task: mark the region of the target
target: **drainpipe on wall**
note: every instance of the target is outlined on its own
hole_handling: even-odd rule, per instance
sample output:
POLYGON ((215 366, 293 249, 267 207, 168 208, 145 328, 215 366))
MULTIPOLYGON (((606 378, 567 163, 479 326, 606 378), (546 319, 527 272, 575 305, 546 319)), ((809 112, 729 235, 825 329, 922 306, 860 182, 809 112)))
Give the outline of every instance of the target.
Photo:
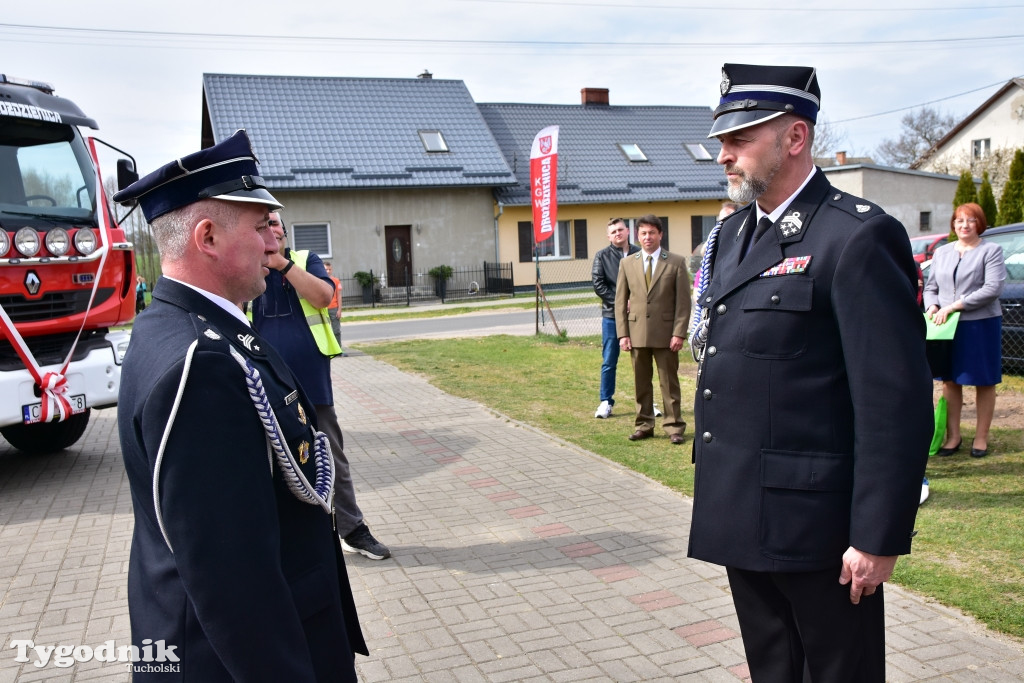
POLYGON ((503 215, 504 203, 498 200, 498 212, 494 219, 495 254, 495 263, 499 263, 499 218, 503 215))

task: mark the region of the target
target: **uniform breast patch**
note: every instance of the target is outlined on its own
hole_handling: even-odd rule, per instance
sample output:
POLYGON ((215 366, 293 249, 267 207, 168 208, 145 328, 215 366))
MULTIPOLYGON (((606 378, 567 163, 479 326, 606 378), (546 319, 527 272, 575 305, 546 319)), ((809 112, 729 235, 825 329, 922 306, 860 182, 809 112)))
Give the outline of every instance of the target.
POLYGON ((802 273, 806 271, 811 260, 811 254, 806 256, 788 257, 778 264, 761 273, 760 277, 764 278, 802 273))

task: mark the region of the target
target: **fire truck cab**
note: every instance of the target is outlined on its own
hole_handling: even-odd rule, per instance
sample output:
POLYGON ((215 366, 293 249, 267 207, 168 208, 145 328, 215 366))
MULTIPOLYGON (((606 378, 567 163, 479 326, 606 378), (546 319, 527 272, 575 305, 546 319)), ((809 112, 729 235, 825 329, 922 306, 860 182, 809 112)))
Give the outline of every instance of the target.
MULTIPOLYGON (((100 175, 96 147, 101 141, 83 134, 82 129, 97 129, 97 124, 69 100, 54 95, 51 85, 17 79, 0 74, 0 432, 15 448, 32 453, 56 452, 74 444, 83 435, 92 410, 117 405, 121 363, 131 332, 113 329, 131 321, 134 315, 135 267, 133 248, 114 219, 100 175)), ((117 166, 131 174, 133 165, 123 160, 117 166)))

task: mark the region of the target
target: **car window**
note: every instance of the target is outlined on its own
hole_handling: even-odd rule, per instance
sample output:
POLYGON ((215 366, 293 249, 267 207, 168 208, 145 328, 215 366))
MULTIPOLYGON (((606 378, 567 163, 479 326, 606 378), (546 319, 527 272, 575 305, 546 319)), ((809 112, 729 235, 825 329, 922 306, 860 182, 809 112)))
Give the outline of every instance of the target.
POLYGON ((1024 231, 1017 233, 1009 233, 984 237, 985 240, 1000 245, 1003 249, 1004 259, 1006 266, 1008 282, 1024 282, 1024 231))
POLYGON ((931 239, 918 239, 916 238, 911 240, 913 254, 917 255, 926 253, 931 243, 931 239))

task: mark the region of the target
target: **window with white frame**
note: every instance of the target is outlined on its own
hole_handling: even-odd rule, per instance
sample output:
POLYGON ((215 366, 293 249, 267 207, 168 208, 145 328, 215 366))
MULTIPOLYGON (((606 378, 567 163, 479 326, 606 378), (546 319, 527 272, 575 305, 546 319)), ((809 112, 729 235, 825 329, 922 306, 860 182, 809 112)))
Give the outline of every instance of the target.
POLYGON ((448 152, 449 148, 442 132, 438 130, 420 130, 418 132, 425 149, 428 153, 441 153, 448 152))
POLYGON ((696 161, 711 161, 713 158, 710 153, 702 143, 684 143, 686 148, 696 161))
POLYGON ((557 227, 554 232, 553 236, 537 244, 538 254, 541 260, 567 259, 572 257, 570 234, 571 236, 570 221, 560 221, 557 221, 557 227))
POLYGON ((332 258, 330 227, 330 223, 297 223, 292 225, 290 232, 291 242, 291 247, 296 250, 308 250, 323 258, 332 258))
POLYGON ((990 139, 977 139, 972 141, 972 158, 975 160, 981 160, 987 158, 991 151, 991 143, 990 139))
POLYGON ((630 162, 647 162, 648 160, 646 155, 636 143, 618 143, 618 146, 622 152, 630 162))

